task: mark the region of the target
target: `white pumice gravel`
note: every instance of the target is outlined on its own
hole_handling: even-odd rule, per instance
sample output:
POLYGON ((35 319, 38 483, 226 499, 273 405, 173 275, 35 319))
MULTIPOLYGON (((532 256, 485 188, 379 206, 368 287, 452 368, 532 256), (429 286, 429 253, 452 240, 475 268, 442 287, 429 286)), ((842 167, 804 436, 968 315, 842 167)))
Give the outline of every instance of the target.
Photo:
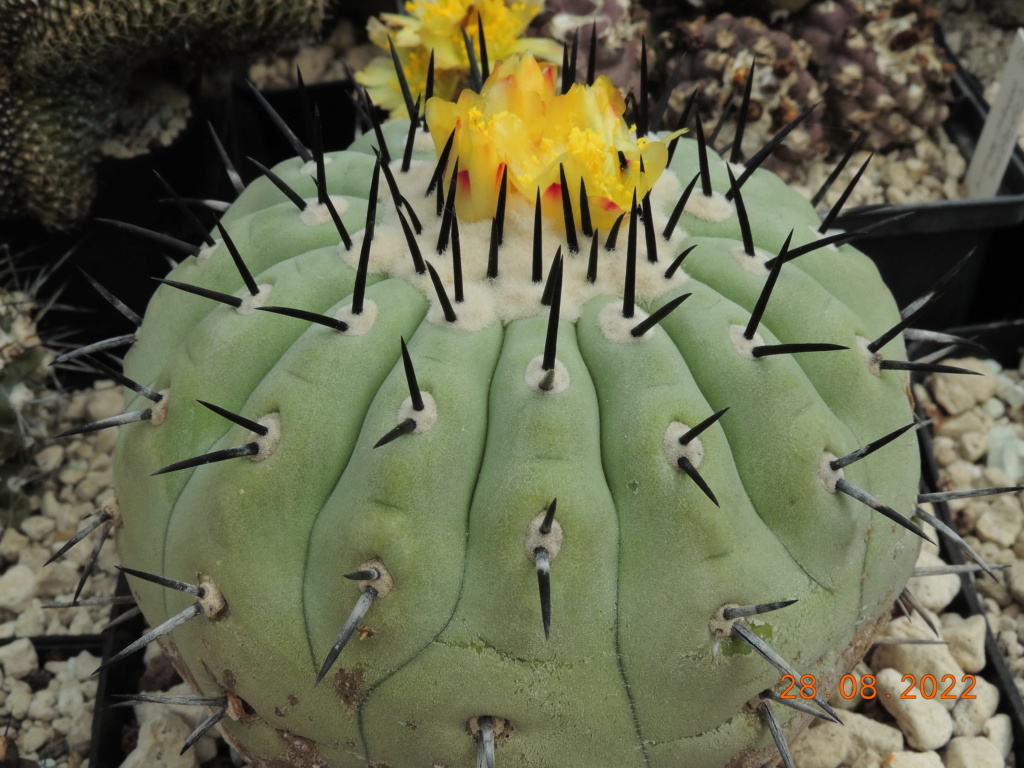
MULTIPOLYGON (((17 529, 0 518, 0 640, 11 640, 0 647, 0 726, 11 717, 11 731, 23 759, 38 763, 43 768, 83 768, 90 748, 97 679, 91 676, 101 660, 85 650, 67 661, 41 662, 30 637, 98 634, 109 621, 110 606, 46 609, 45 604, 70 602, 98 534, 94 531, 61 559, 45 567, 46 560, 71 538, 97 509, 113 499, 111 455, 116 439, 116 428, 42 444, 34 457, 35 493, 29 499, 29 515, 17 529)), ((76 394, 63 404, 53 401, 53 432, 123 412, 122 389, 110 381, 99 381, 93 390, 76 394)), ((117 558, 112 543, 105 544, 93 573, 83 588, 82 599, 111 596, 115 591, 117 558)))
MULTIPOLYGON (((942 640, 943 644, 878 644, 853 673, 859 681, 868 673, 876 675, 879 697, 873 701, 837 699, 848 732, 843 737, 831 732, 839 726, 816 723, 791 744, 796 768, 1001 768, 1014 765, 1012 724, 1008 714, 998 713, 999 689, 978 675, 986 666, 985 636, 986 624, 996 637, 1022 692, 1024 683, 1024 494, 1007 494, 948 502, 959 532, 989 563, 1012 566, 996 573, 996 580, 982 573, 974 577, 985 606, 986 615, 965 617, 947 609, 960 591, 960 577, 947 575, 911 578, 908 588, 940 632, 937 638, 918 613, 893 619, 885 633, 891 638, 942 640), (953 679, 952 699, 924 698, 921 688, 923 676, 931 674, 939 681, 941 694, 953 679), (866 722, 899 734, 900 740, 868 742, 863 736, 866 722), (915 682, 916 699, 901 699, 911 679, 915 682), (961 698, 969 685, 963 681, 972 679, 971 698, 961 698)), ((981 372, 981 376, 932 375, 913 392, 931 419, 936 458, 941 470, 941 490, 1010 486, 1024 483, 1024 362, 1015 370, 1005 370, 992 361, 969 358, 943 362, 981 372)), ((936 547, 924 543, 917 567, 943 564, 936 547)), ((936 539, 934 530, 925 525, 926 532, 936 539)))

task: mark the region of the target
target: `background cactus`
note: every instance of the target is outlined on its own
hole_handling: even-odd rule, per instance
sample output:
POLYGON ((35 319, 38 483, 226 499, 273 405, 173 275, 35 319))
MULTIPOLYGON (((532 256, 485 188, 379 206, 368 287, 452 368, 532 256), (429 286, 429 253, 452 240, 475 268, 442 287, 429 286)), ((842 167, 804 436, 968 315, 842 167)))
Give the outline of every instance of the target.
POLYGON ((126 362, 126 413, 120 438, 114 476, 120 509, 118 543, 135 595, 155 630, 123 654, 158 636, 184 678, 212 705, 228 739, 255 765, 471 765, 476 754, 505 766, 758 766, 785 743, 771 725, 792 733, 805 719, 758 697, 789 671, 816 675, 818 691, 827 691, 863 654, 914 566, 920 529, 910 520, 919 473, 900 331, 906 324, 868 259, 844 243, 857 233, 831 235, 807 203, 752 159, 744 166, 710 161, 699 123, 695 141, 631 135, 621 117, 626 104, 605 79, 586 90, 529 59, 506 61, 480 94, 426 106, 432 140, 405 121, 386 124, 342 152, 323 154, 315 120, 309 148, 246 188, 203 246, 178 245, 190 253, 155 294, 126 362))
MULTIPOLYGON (((654 8, 654 18, 662 25, 659 38, 669 53, 662 64, 665 87, 670 89, 668 121, 681 113, 694 90, 698 88, 697 102, 706 115, 720 116, 728 103, 738 104, 751 62, 757 64, 746 131, 755 144, 770 136, 812 104, 823 102, 790 136, 766 166, 781 173, 846 150, 857 134, 865 150, 885 151, 912 146, 943 124, 949 114, 951 66, 932 37, 938 11, 925 0, 820 0, 794 14, 779 26, 770 26, 758 17, 726 13, 687 20, 654 8)), ((735 131, 736 117, 726 117, 717 144, 727 144, 735 131)))
MULTIPOLYGON (((30 0, 0 0, 0 219, 33 218, 49 229, 67 230, 84 220, 95 193, 95 166, 103 153, 102 143, 121 120, 138 130, 140 109, 156 117, 169 102, 177 113, 188 112, 177 104, 182 84, 193 82, 201 70, 237 56, 278 45, 293 38, 315 34, 323 20, 323 0, 193 2, 189 0, 140 4, 130 0, 112 0, 100 3, 69 0, 41 3, 30 0), (174 83, 173 99, 167 100, 155 83, 174 83)), ((181 128, 175 125, 169 136, 150 136, 150 142, 166 144, 181 128)))
MULTIPOLYGON (((804 108, 823 100, 818 82, 809 70, 813 50, 806 41, 794 38, 782 30, 772 29, 755 17, 722 13, 710 19, 702 16, 693 21, 678 20, 660 35, 661 42, 670 52, 665 67, 670 73, 679 68, 678 83, 672 88, 668 103, 667 123, 673 125, 697 88, 697 105, 704 109, 704 114, 722 115, 730 103, 738 104, 752 65, 757 70, 752 85, 749 110, 744 121, 744 136, 755 146, 761 145, 796 117, 804 108)), ((795 164, 825 157, 829 151, 821 111, 815 111, 786 140, 767 162, 767 167, 780 172, 795 164)), ((733 139, 738 121, 734 119, 723 124, 718 144, 724 146, 733 139)))

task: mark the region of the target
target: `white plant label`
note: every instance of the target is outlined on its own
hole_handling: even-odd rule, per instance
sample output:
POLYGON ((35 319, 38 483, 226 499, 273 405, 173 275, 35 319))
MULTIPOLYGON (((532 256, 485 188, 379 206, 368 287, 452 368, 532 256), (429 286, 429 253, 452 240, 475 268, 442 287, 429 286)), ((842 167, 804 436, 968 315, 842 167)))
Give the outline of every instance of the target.
POLYGON ((1024 113, 1024 29, 1018 29, 1012 46, 1004 73, 1000 81, 1000 87, 980 135, 976 148, 969 164, 965 180, 969 197, 976 198, 990 197, 996 194, 1004 175, 1017 140, 1024 113))

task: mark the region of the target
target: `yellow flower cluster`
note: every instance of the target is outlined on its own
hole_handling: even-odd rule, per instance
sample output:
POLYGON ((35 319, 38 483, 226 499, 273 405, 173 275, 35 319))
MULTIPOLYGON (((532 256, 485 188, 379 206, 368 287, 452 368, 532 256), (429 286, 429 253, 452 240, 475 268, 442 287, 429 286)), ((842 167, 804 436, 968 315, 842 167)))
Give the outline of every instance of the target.
POLYGON ((561 59, 562 46, 553 40, 520 37, 539 10, 544 0, 410 0, 405 4, 406 14, 382 14, 379 19, 371 19, 368 29, 371 41, 388 53, 375 59, 356 75, 357 81, 366 86, 374 103, 390 112, 392 118, 408 117, 408 113, 389 52, 388 35, 393 40, 414 99, 425 90, 431 52, 435 58, 434 95, 453 100, 468 82, 469 61, 462 34, 463 28, 471 39, 479 61, 478 19, 482 21, 489 63, 494 63, 516 53, 529 52, 544 60, 556 61, 561 59))
POLYGON ((438 152, 455 130, 452 158, 458 158, 457 210, 460 219, 474 221, 494 216, 502 172, 507 167, 510 193, 518 193, 532 203, 539 189, 544 214, 554 222, 562 221, 560 165, 563 169, 578 220, 581 179, 585 185, 592 224, 606 232, 623 212, 629 210, 634 189, 640 201, 668 165, 667 146, 660 140, 635 139, 623 118, 625 103, 620 93, 605 76, 598 77, 592 86, 573 85, 566 94, 557 94, 555 67, 538 63, 532 55, 515 56, 498 63, 479 94, 465 90, 455 103, 436 97, 427 102, 427 122, 438 152))

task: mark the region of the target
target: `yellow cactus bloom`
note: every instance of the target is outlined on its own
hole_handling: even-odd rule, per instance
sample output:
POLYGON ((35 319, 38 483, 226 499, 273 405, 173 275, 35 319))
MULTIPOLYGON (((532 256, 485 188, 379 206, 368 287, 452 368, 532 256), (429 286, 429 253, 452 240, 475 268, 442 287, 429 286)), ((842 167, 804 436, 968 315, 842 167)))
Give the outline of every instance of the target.
POLYGON ((560 167, 564 172, 577 223, 580 215, 579 198, 583 180, 592 224, 606 232, 623 212, 629 210, 634 190, 639 201, 650 190, 667 165, 668 151, 662 140, 635 139, 623 118, 625 103, 620 93, 605 76, 598 77, 592 86, 573 85, 566 94, 557 94, 555 67, 539 64, 532 55, 514 56, 498 64, 479 94, 466 90, 453 102, 436 97, 427 102, 427 120, 438 154, 454 129, 453 158, 458 158, 457 210, 460 220, 474 221, 494 216, 502 171, 508 167, 509 194, 520 194, 532 203, 539 189, 544 215, 554 222, 563 222, 560 167))
POLYGON ((371 19, 368 30, 371 42, 388 53, 373 60, 355 76, 357 81, 366 86, 374 103, 388 110, 392 118, 409 117, 389 51, 388 36, 392 38, 414 99, 425 89, 431 51, 435 58, 434 94, 452 100, 467 83, 469 63, 462 32, 465 28, 479 57, 478 18, 482 20, 489 64, 517 53, 529 52, 545 60, 560 61, 562 46, 552 40, 520 37, 541 8, 541 0, 409 0, 405 5, 406 14, 381 14, 380 19, 371 19))

